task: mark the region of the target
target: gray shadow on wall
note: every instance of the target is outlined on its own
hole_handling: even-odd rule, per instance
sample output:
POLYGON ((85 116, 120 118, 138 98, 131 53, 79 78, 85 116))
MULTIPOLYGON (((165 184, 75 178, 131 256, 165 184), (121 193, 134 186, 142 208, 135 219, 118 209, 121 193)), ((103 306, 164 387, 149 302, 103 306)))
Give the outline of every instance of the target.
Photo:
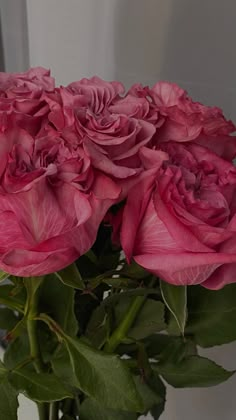
POLYGON ((1 22, 1 38, 3 46, 4 62, 5 71, 14 72, 25 71, 29 66, 29 55, 28 34, 27 15, 26 0, 0 0, 1 22))
POLYGON ((2 17, 0 12, 0 70, 2 73, 5 69, 4 57, 3 44, 2 27, 2 17))
POLYGON ((179 0, 173 2, 169 27, 160 74, 162 78, 174 80, 188 90, 195 98, 211 105, 217 105, 223 108, 227 115, 236 120, 236 49, 234 45, 236 34, 236 26, 235 22, 236 12, 236 4, 235 0, 228 0, 225 3, 220 0, 205 0, 200 2, 193 0, 179 0))
POLYGON ((114 28, 114 58, 115 62, 114 69, 115 78, 123 81, 127 87, 132 83, 139 82, 153 84, 159 79, 162 57, 166 36, 166 31, 168 30, 169 10, 169 5, 172 0, 165 0, 165 3, 161 0, 119 0, 114 2, 115 23, 114 28))
POLYGON ((236 0, 228 0, 224 3, 220 0, 204 0, 200 1, 192 0, 142 0, 119 0, 116 6, 115 44, 114 46, 116 77, 122 80, 128 85, 137 81, 152 84, 159 80, 166 80, 175 81, 188 90, 194 98, 210 105, 217 105, 223 108, 228 116, 236 118, 236 49, 233 44, 236 37, 236 26, 235 22, 236 10, 236 0))

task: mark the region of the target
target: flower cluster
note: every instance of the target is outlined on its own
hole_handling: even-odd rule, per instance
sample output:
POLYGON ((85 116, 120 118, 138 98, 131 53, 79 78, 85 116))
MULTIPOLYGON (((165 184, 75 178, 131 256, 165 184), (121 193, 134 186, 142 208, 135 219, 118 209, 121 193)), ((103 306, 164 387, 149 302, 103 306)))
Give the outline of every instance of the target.
POLYGON ((27 276, 47 274, 64 268, 90 249, 96 239, 98 227, 113 204, 124 203, 116 216, 110 216, 114 230, 114 238, 119 241, 129 262, 133 257, 136 262, 168 282, 178 285, 189 284, 201 284, 208 288, 216 289, 234 281, 234 270, 236 266, 236 169, 232 162, 236 155, 235 124, 226 120, 220 109, 193 102, 181 88, 172 83, 160 82, 151 88, 136 84, 126 92, 120 82, 107 82, 95 77, 72 83, 65 87, 55 87, 54 80, 46 69, 36 68, 20 74, 0 73, 0 268, 14 275, 27 276))

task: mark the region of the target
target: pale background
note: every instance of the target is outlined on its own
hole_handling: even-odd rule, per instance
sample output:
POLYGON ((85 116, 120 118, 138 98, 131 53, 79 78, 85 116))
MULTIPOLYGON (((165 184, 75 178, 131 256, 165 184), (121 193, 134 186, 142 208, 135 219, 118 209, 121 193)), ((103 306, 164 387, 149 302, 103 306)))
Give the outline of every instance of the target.
MULTIPOLYGON (((236 120, 236 4, 235 0, 147 0, 0 0, 1 22, 3 37, 5 67, 7 71, 21 71, 30 66, 41 65, 51 69, 58 83, 66 83, 96 74, 108 80, 119 79, 127 86, 132 83, 139 82, 151 84, 164 79, 177 82, 188 91, 197 100, 222 107, 228 117, 236 120)), ((225 384, 209 389, 179 390, 168 389, 167 408, 160 420, 236 420, 236 375, 225 384)), ((216 361, 228 368, 236 369, 236 343, 206 352, 216 361)), ((19 420, 33 420, 37 418, 25 400, 24 406, 19 415, 19 420)))

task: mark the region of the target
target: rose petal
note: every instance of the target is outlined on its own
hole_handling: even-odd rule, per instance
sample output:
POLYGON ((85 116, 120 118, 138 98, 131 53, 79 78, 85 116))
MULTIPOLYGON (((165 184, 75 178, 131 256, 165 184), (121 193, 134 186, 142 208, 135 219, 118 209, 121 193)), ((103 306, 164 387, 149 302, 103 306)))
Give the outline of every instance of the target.
POLYGON ((128 195, 127 202, 124 209, 122 226, 121 231, 121 244, 127 258, 129 262, 133 254, 133 250, 139 225, 149 201, 151 197, 151 193, 154 186, 154 181, 156 176, 156 172, 150 176, 147 176, 134 186, 128 195))
POLYGON ((197 239, 187 227, 181 223, 176 216, 172 214, 169 207, 165 204, 160 195, 157 189, 154 194, 154 202, 156 211, 159 218, 163 222, 171 236, 173 237, 178 245, 182 247, 183 250, 194 252, 210 252, 213 250, 197 239))
POLYGON ((148 270, 172 284, 181 285, 190 285, 203 283, 217 268, 223 264, 236 263, 236 254, 216 253, 183 253, 174 254, 168 253, 136 255, 134 258, 136 262, 148 270))

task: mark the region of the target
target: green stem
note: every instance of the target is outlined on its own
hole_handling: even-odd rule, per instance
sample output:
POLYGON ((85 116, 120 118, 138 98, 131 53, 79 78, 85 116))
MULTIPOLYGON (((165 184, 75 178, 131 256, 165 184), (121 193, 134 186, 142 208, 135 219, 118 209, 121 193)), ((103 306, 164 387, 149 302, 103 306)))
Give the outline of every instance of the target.
POLYGON ((147 297, 151 290, 154 286, 157 278, 153 277, 145 294, 141 296, 137 296, 133 301, 130 306, 126 314, 119 325, 114 331, 108 340, 105 346, 104 345, 104 350, 108 353, 113 353, 121 342, 123 341, 134 322, 147 297))
POLYGON ((43 403, 37 403, 38 412, 39 416, 39 420, 48 420, 48 409, 47 404, 43 403))
MULTIPOLYGON (((41 355, 39 342, 38 337, 37 321, 33 319, 37 314, 38 310, 38 291, 39 287, 34 287, 34 284, 35 278, 30 278, 25 280, 27 291, 27 298, 26 311, 25 315, 27 318, 27 328, 29 340, 30 348, 30 356, 33 361, 35 369, 37 373, 43 372, 45 369, 41 355)), ((37 403, 38 410, 39 416, 39 420, 48 420, 48 403, 37 403)))
POLYGON ((44 365, 41 356, 38 339, 37 326, 37 321, 29 319, 27 321, 27 327, 29 339, 30 349, 31 358, 32 358, 35 368, 36 372, 39 373, 43 371, 44 369, 44 365))
POLYGON ((131 304, 126 314, 122 320, 109 339, 104 348, 105 352, 111 353, 115 351, 118 346, 126 336, 130 328, 134 322, 138 314, 146 299, 146 295, 142 295, 144 296, 137 296, 131 304))
POLYGON ((78 397, 76 394, 75 399, 75 405, 77 412, 78 416, 80 413, 80 402, 78 397))
POLYGON ((59 403, 57 402, 53 402, 52 404, 51 402, 50 409, 50 420, 58 420, 58 415, 59 403))

